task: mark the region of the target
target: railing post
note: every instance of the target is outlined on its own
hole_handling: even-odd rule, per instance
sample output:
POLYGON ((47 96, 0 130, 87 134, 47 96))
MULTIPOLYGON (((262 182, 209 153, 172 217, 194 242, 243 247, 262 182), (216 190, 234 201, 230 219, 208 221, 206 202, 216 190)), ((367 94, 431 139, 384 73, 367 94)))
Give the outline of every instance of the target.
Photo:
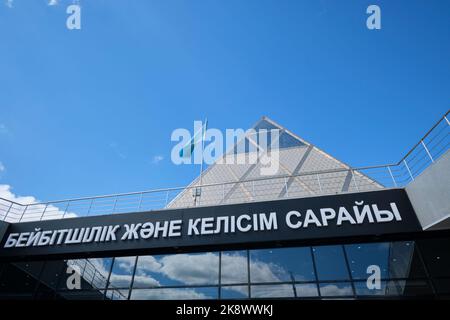
POLYGON ((142 210, 141 209, 143 198, 143 191, 142 193, 141 191, 140 196, 138 208, 137 212, 138 211, 142 210))
POLYGON ((45 206, 45 207, 41 216, 39 220, 39 221, 43 220, 44 215, 46 210, 47 210, 48 204, 47 202, 45 206))
POLYGON ((69 202, 68 200, 67 205, 63 213, 62 218, 63 220, 68 210, 70 204, 70 200, 69 202))
POLYGON ((412 181, 414 181, 414 178, 407 164, 406 159, 403 160, 403 161, 406 167, 408 172, 409 172, 410 178, 411 176, 412 181))
POLYGON ((428 155, 433 163, 434 163, 434 160, 428 149, 425 144, 423 140, 421 140, 421 143, 428 155))
POLYGON ((28 209, 28 205, 26 205, 24 211, 23 211, 21 216, 19 220, 19 222, 21 222, 24 216, 27 209, 28 209))
POLYGON ((5 216, 4 217, 3 221, 6 221, 6 219, 11 209, 14 204, 12 201, 11 204, 6 212, 5 216))
POLYGON ((320 180, 320 178, 319 174, 316 174, 317 180, 319 186, 320 194, 323 194, 323 191, 322 186, 320 180))
POLYGON ((91 199, 91 201, 87 212, 87 216, 89 216, 91 210, 93 205, 94 199, 91 199))
POLYGON ((398 186, 394 177, 390 168, 390 166, 387 166, 387 168, 392 179, 395 187, 399 187, 398 186))
POLYGON ((113 214, 115 212, 117 201, 117 195, 115 198, 113 207, 112 212, 113 214))
POLYGON ((169 190, 166 191, 165 208, 167 206, 169 197, 169 190))

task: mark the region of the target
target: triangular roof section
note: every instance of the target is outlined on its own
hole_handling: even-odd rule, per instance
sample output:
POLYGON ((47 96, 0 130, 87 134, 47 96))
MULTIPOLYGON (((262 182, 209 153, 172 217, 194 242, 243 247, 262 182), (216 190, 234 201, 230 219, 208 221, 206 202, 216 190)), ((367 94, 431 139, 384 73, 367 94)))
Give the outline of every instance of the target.
POLYGON ((202 205, 213 205, 244 202, 272 200, 287 198, 306 197, 329 194, 364 191, 383 188, 379 183, 360 172, 352 170, 350 166, 327 153, 267 117, 263 116, 251 127, 257 132, 263 129, 268 130, 268 144, 271 144, 270 129, 279 129, 279 164, 277 173, 272 176, 261 175, 262 162, 250 163, 246 160, 244 164, 226 163, 223 158, 233 154, 242 157, 249 157, 250 151, 255 150, 249 148, 250 143, 258 146, 258 137, 248 135, 236 144, 203 172, 201 193, 195 196, 194 188, 200 184, 200 175, 192 183, 169 203, 168 208, 188 207, 202 205), (242 149, 245 153, 239 153, 242 149))

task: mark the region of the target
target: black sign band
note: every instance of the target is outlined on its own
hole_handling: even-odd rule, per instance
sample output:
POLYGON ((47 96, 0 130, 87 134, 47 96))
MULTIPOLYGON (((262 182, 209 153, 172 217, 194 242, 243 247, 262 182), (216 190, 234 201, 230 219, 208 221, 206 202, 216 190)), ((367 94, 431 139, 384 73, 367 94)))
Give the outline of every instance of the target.
POLYGON ((186 248, 197 248, 200 252, 210 247, 227 247, 239 244, 245 245, 272 242, 390 234, 422 231, 407 195, 403 189, 393 189, 359 193, 250 203, 207 207, 201 207, 88 217, 10 224, 1 243, 0 258, 56 256, 79 256, 84 253, 102 256, 110 254, 132 255, 137 252, 172 252, 186 248))

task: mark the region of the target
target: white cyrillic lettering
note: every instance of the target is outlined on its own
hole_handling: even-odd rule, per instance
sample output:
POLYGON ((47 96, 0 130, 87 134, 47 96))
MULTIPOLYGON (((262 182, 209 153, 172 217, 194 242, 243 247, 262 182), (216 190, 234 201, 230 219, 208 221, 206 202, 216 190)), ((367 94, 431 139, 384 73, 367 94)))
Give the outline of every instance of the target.
POLYGON ((292 222, 291 217, 294 216, 300 219, 301 215, 298 211, 293 210, 293 211, 288 212, 286 216, 286 223, 289 228, 296 229, 300 228, 302 226, 302 222, 300 221, 298 221, 295 223, 292 222))
POLYGON ((236 222, 237 228, 239 231, 244 232, 248 232, 252 227, 253 226, 249 223, 245 226, 246 227, 242 226, 242 220, 244 220, 251 221, 251 217, 248 215, 243 215, 239 216, 236 222))

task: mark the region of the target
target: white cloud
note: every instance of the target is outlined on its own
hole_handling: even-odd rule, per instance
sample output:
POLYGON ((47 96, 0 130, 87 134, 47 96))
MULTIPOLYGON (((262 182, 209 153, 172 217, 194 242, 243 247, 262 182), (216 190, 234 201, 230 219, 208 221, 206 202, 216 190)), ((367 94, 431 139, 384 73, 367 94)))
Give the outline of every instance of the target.
POLYGON ((35 197, 31 196, 18 196, 11 191, 11 187, 10 185, 2 184, 4 185, 0 185, 0 198, 4 198, 4 199, 23 204, 36 203, 37 199, 35 197))
POLYGON ((177 300, 200 299, 206 299, 211 298, 204 294, 193 289, 187 289, 165 288, 160 289, 133 289, 131 298, 134 300, 158 300, 162 299, 171 300, 177 300))
POLYGON ((48 2, 48 6, 53 6, 58 4, 58 0, 49 0, 48 2))
POLYGON ((333 284, 327 284, 329 285, 325 285, 321 286, 320 290, 322 295, 325 296, 345 296, 352 295, 352 290, 350 286, 350 284, 347 284, 340 286, 333 284))
POLYGON ((5 5, 10 8, 14 7, 13 6, 13 0, 5 0, 5 5))
MULTIPOLYGON (((18 196, 11 191, 11 186, 6 184, 0 184, 0 203, 9 208, 10 203, 8 200, 19 204, 14 204, 8 212, 8 216, 5 221, 16 222, 20 219, 22 221, 32 221, 41 220, 59 219, 63 217, 76 217, 77 214, 70 212, 63 213, 66 210, 62 210, 56 206, 51 204, 47 205, 43 204, 39 204, 39 200, 32 196, 18 196), (25 205, 28 205, 26 211, 25 210, 25 205), (45 215, 43 216, 44 211, 45 209, 45 215)), ((7 212, 0 208, 0 218, 7 212)))
POLYGON ((155 155, 152 160, 153 165, 154 164, 157 164, 163 160, 164 160, 164 157, 161 155, 155 155))
POLYGON ((5 171, 6 169, 2 162, 0 160, 0 173, 5 171))
POLYGON ((218 283, 218 278, 219 260, 217 254, 209 253, 196 255, 188 254, 166 255, 161 260, 162 266, 159 271, 161 272, 171 279, 179 281, 185 284, 192 285, 218 283))

